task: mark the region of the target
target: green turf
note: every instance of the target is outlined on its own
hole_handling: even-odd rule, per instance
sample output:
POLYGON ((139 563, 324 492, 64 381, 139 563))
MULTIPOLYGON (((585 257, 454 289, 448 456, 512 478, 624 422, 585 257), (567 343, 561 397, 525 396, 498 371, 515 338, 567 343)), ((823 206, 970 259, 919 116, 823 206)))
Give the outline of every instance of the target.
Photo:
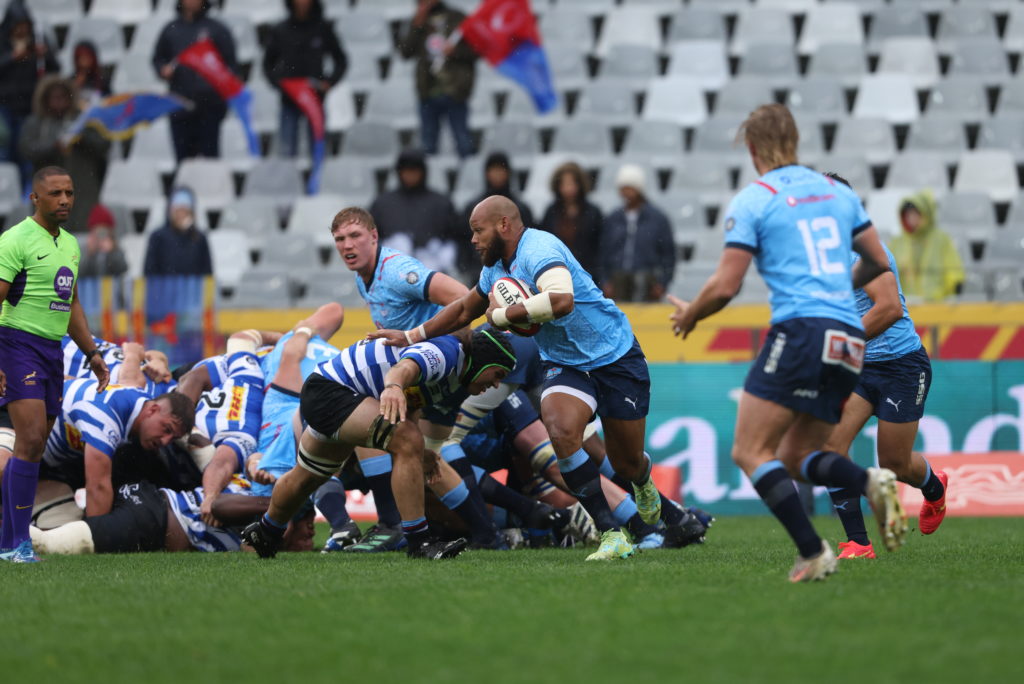
MULTIPOLYGON (((736 518, 717 521, 704 546, 675 551, 649 551, 626 563, 584 564, 585 551, 474 552, 448 562, 411 561, 398 554, 364 557, 285 554, 267 562, 248 554, 162 554, 52 558, 37 566, 0 565, 0 619, 5 628, 0 663, 3 681, 160 682, 600 682, 752 682, 819 679, 828 682, 1019 682, 1024 600, 1024 519, 951 519, 930 539, 914 533, 903 550, 875 561, 846 561, 828 582, 791 587, 785 580, 794 551, 781 529, 769 518, 736 518)), ((839 528, 834 520, 818 519, 818 528, 834 540, 839 528)))

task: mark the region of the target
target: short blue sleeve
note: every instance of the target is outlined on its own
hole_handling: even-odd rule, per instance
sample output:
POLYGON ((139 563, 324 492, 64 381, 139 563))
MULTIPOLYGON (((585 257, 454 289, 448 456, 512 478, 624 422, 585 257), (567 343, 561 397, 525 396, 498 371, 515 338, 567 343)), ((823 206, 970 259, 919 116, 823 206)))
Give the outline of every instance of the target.
POLYGON ((760 248, 759 238, 757 229, 761 219, 752 209, 750 201, 750 189, 749 187, 735 196, 727 210, 724 225, 724 239, 726 247, 736 247, 756 254, 760 248))
POLYGON ((555 267, 566 267, 568 260, 562 251, 566 249, 564 243, 552 234, 541 231, 533 230, 529 235, 530 239, 525 249, 521 248, 516 260, 524 275, 534 283, 546 271, 555 267))
POLYGON ((477 286, 478 293, 485 299, 488 299, 496 278, 495 272, 496 266, 482 268, 477 286))

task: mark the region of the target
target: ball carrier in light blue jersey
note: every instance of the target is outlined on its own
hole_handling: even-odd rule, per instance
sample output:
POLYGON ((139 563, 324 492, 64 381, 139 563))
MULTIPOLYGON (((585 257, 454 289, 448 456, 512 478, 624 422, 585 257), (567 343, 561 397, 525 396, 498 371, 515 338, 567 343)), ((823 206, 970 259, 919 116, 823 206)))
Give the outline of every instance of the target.
POLYGON ((672 316, 674 333, 687 336, 699 321, 722 309, 738 292, 752 260, 770 289, 771 329, 747 377, 738 409, 732 456, 796 544, 799 554, 788 578, 792 582, 824 580, 838 565, 832 548, 817 535, 801 505, 791 477, 830 487, 846 487, 867 495, 889 549, 894 551, 904 540, 906 525, 892 472, 883 468, 866 470, 825 447, 845 401, 856 384, 864 360, 864 337, 852 292, 888 270, 887 256, 858 198, 849 188, 797 163, 798 130, 789 110, 778 104, 759 106, 744 123, 741 130, 759 179, 737 193, 725 215, 725 247, 717 269, 691 304, 671 298, 677 309, 672 316), (849 255, 852 248, 864 258, 851 267, 849 255))
POLYGON ((601 416, 610 458, 616 471, 633 483, 638 508, 646 523, 655 525, 660 515, 661 498, 650 478, 651 461, 644 453, 645 424, 650 395, 650 380, 646 361, 626 316, 600 290, 564 244, 548 232, 525 228, 515 204, 503 196, 490 196, 477 205, 470 216, 471 240, 484 265, 477 287, 414 330, 383 330, 370 335, 400 346, 418 342, 420 338, 458 330, 485 313, 491 325, 504 330, 512 323, 542 323, 535 338, 545 367, 545 383, 541 403, 541 418, 551 437, 563 479, 594 520, 602 536, 601 546, 588 560, 626 559, 635 552, 631 541, 621 532, 601 491, 600 472, 582 448, 584 430, 595 414, 601 416), (490 295, 494 282, 503 277, 519 278, 537 295, 510 307, 497 307, 490 295))

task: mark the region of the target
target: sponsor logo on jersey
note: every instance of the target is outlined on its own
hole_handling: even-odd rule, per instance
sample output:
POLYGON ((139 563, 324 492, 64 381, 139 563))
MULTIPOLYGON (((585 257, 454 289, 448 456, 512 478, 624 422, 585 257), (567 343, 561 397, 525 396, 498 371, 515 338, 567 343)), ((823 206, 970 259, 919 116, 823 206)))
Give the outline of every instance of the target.
POLYGON ((65 438, 70 448, 75 451, 84 452, 84 445, 80 431, 69 423, 65 425, 65 438))
POLYGON ((411 271, 405 275, 406 282, 409 284, 416 284, 419 279, 418 273, 411 271))
POLYGON ((726 232, 731 231, 735 226, 736 222, 734 217, 730 216, 725 220, 724 228, 726 232))
POLYGON ((429 372, 432 373, 440 368, 443 362, 442 356, 435 350, 431 348, 423 348, 420 353, 428 365, 429 372))
MULTIPOLYGON (((53 284, 54 290, 59 298, 66 301, 71 299, 74 282, 74 274, 70 268, 63 266, 56 273, 53 284)), ((53 309, 53 303, 50 308, 53 309)))
POLYGON ((230 421, 240 421, 243 412, 246 390, 244 386, 236 385, 232 387, 231 398, 227 418, 230 421))

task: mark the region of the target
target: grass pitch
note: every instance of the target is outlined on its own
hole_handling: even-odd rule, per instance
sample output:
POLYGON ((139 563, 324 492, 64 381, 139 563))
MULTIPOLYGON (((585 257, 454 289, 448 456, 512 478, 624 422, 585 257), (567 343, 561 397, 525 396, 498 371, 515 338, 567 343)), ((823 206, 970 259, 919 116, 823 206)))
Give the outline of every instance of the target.
MULTIPOLYGON (((359 557, 288 553, 264 562, 249 554, 153 554, 52 558, 37 566, 0 565, 0 619, 5 627, 1 654, 3 681, 36 682, 552 682, 760 682, 822 680, 829 682, 1019 682, 1024 602, 1024 519, 948 519, 932 538, 913 533, 904 549, 872 561, 845 561, 827 582, 792 587, 785 578, 793 559, 793 546, 773 518, 719 519, 703 546, 674 551, 648 551, 628 562, 585 565, 583 549, 470 553, 450 562, 411 561, 399 554, 359 557)), ((834 544, 841 529, 833 519, 817 519, 816 526, 834 544)))

